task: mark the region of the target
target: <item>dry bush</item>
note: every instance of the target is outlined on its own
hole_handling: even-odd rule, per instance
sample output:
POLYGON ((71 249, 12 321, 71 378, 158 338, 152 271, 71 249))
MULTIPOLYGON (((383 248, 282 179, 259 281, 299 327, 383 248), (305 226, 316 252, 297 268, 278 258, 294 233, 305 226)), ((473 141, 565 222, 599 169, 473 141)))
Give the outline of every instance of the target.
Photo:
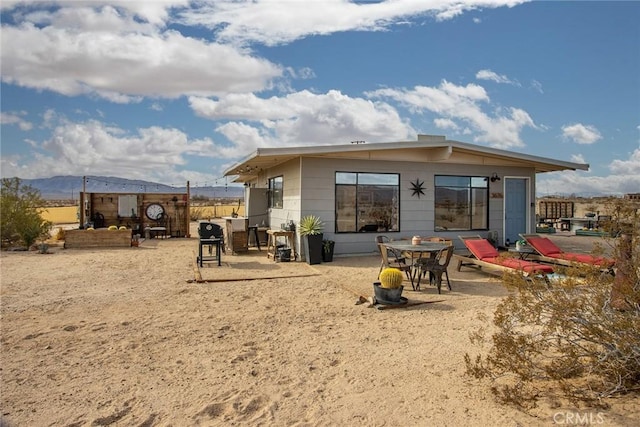
POLYGON ((204 208, 202 207, 195 207, 191 206, 189 214, 190 214, 190 221, 194 222, 199 220, 203 218, 204 208))
POLYGON ((514 291, 500 303, 494 314, 493 323, 498 330, 488 340, 484 330, 474 331, 471 336, 472 344, 489 346, 486 355, 464 355, 468 374, 477 378, 491 378, 493 391, 498 400, 525 408, 533 407, 540 396, 568 398, 575 403, 604 404, 602 398, 618 394, 640 391, 640 281, 638 263, 640 255, 637 211, 631 210, 631 221, 618 221, 616 225, 627 224, 623 235, 615 240, 614 253, 617 261, 615 277, 596 268, 580 266, 566 269, 564 278, 548 282, 540 278, 528 280, 517 274, 506 274, 503 281, 514 291))
POLYGON ((55 235, 55 240, 61 241, 65 240, 65 230, 61 227, 59 227, 55 235))
POLYGON ((0 193, 0 235, 3 247, 20 243, 29 248, 39 239, 43 239, 48 236, 52 224, 48 221, 43 220, 38 210, 44 203, 39 191, 27 185, 22 184, 20 178, 2 178, 0 193))

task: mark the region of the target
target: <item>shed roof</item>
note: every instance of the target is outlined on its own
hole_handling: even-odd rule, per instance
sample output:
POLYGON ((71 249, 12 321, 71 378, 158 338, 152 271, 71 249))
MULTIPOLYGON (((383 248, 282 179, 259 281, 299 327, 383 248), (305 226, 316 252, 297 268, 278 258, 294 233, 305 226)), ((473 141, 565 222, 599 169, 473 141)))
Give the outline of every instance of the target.
POLYGON ((406 161, 427 163, 478 164, 496 166, 517 166, 535 168, 536 173, 570 170, 589 170, 589 164, 568 162, 471 144, 453 140, 447 140, 445 136, 418 135, 418 140, 382 143, 353 144, 274 148, 259 148, 239 162, 229 168, 224 173, 225 177, 236 175, 235 182, 245 182, 256 178, 260 171, 271 168, 295 158, 308 157, 334 159, 406 161))

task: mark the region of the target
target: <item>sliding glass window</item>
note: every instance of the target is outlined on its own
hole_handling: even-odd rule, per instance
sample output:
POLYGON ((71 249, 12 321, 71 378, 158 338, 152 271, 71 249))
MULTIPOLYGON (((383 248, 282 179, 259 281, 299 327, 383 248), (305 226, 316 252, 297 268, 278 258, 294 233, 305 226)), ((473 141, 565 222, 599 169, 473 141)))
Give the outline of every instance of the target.
POLYGON ((400 178, 399 174, 379 173, 336 172, 336 178, 335 191, 336 233, 364 232, 399 231, 399 186, 400 178))
POLYGON ((435 231, 454 230, 488 230, 488 212, 489 206, 488 177, 454 176, 435 176, 435 231))

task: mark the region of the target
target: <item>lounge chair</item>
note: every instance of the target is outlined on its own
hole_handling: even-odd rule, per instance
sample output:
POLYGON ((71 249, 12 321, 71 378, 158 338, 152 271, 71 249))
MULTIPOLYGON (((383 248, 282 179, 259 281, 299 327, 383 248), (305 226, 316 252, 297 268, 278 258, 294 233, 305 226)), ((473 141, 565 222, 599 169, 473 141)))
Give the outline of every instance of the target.
POLYGON ((476 265, 480 267, 485 267, 502 271, 519 271, 526 275, 546 275, 554 272, 554 268, 550 265, 508 257, 501 256, 495 247, 487 240, 478 235, 476 236, 459 236, 472 255, 471 257, 465 257, 458 255, 459 261, 457 268, 458 272, 463 265, 476 265))
POLYGON ((542 261, 565 265, 585 264, 609 270, 611 271, 615 263, 613 259, 605 257, 589 254, 570 252, 565 252, 547 237, 542 237, 536 234, 519 234, 527 243, 531 247, 540 255, 536 258, 542 261))

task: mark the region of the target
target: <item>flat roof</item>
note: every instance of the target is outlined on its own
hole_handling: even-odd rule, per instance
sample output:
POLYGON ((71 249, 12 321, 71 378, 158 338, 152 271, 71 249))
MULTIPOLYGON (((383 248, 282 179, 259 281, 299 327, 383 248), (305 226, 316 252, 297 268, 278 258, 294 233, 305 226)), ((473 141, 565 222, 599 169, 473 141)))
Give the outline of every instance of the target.
POLYGON ((535 168, 536 173, 540 173, 567 170, 589 170, 588 164, 570 162, 498 149, 452 140, 447 140, 445 136, 427 135, 418 135, 418 140, 380 143, 354 143, 350 144, 272 148, 259 148, 225 171, 224 176, 237 176, 235 182, 245 182, 257 177, 260 172, 296 158, 305 157, 362 160, 385 160, 433 163, 434 162, 446 162, 456 164, 466 164, 461 159, 474 157, 482 159, 482 164, 500 166, 510 165, 535 168))

